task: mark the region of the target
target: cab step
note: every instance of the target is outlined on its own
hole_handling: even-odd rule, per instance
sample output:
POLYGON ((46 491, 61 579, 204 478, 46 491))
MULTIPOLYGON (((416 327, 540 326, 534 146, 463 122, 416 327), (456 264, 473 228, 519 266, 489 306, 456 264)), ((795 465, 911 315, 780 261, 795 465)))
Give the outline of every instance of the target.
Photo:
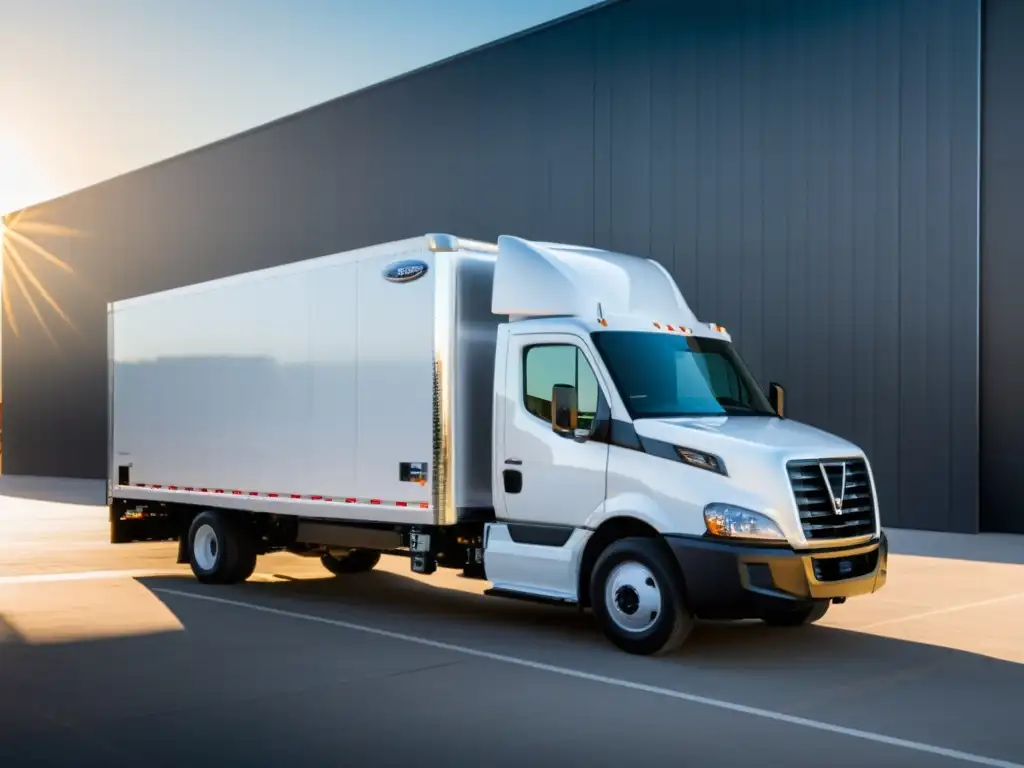
POLYGON ((484 591, 483 594, 488 596, 505 598, 550 605, 564 606, 575 606, 578 601, 566 598, 553 597, 498 588, 491 588, 484 591))

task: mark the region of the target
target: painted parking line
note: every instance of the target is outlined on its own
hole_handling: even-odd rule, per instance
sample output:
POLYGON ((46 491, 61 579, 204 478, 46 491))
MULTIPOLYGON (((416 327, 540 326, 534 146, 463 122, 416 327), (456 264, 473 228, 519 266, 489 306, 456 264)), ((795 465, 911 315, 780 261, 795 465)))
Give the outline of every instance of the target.
POLYGON ((147 578, 180 575, 187 572, 182 570, 158 569, 127 569, 123 570, 104 570, 27 574, 0 576, 0 586, 52 583, 79 581, 108 580, 130 578, 147 578))
POLYGON ((1024 768, 1023 764, 992 758, 924 743, 824 722, 656 686, 610 677, 454 644, 432 640, 341 620, 269 607, 258 604, 170 589, 150 587, 153 592, 236 607, 278 616, 332 626, 447 651, 615 687, 647 693, 733 712, 864 740, 973 764, 1003 768, 1024 768))
MULTIPOLYGON (((191 576, 191 572, 186 565, 176 569, 130 569, 54 572, 0 576, 0 587, 7 585, 22 585, 83 581, 129 579, 183 576, 191 576)), ((290 579, 288 577, 270 573, 256 572, 247 581, 252 582, 275 582, 290 579)))

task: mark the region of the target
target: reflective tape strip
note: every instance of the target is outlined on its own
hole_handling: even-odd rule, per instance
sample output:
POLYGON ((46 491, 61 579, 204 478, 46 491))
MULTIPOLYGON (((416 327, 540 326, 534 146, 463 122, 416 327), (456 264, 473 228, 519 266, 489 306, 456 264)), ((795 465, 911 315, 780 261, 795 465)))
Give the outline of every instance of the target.
POLYGON ((117 486, 121 488, 129 488, 134 487, 143 489, 177 493, 229 494, 233 496, 243 496, 261 498, 311 501, 324 503, 343 504, 360 504, 376 506, 392 506, 402 508, 412 507, 422 509, 431 509, 431 504, 427 502, 407 501, 388 501, 376 498, 370 499, 359 499, 355 497, 332 497, 319 494, 312 495, 294 494, 286 494, 256 491, 247 491, 239 489, 210 489, 158 484, 135 483, 130 486, 117 486))

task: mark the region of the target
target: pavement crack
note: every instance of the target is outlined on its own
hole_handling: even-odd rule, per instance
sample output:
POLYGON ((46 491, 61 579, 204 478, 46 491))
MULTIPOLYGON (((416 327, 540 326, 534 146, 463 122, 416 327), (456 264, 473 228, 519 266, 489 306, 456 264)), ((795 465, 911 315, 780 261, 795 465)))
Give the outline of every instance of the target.
POLYGON ((463 660, 453 660, 455 661, 442 662, 406 670, 402 670, 380 676, 381 679, 398 677, 459 665, 463 665, 467 662, 463 660))

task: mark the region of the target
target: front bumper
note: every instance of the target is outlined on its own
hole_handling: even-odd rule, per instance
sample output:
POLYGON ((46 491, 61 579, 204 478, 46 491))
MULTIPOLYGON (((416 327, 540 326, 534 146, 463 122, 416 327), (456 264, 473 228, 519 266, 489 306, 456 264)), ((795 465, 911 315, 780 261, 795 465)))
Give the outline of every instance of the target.
POLYGON ((807 551, 783 547, 725 541, 703 537, 669 535, 665 537, 682 570, 690 609, 697 616, 703 618, 757 618, 770 609, 826 599, 853 597, 872 593, 883 587, 886 581, 888 546, 884 531, 879 538, 858 546, 807 551))

